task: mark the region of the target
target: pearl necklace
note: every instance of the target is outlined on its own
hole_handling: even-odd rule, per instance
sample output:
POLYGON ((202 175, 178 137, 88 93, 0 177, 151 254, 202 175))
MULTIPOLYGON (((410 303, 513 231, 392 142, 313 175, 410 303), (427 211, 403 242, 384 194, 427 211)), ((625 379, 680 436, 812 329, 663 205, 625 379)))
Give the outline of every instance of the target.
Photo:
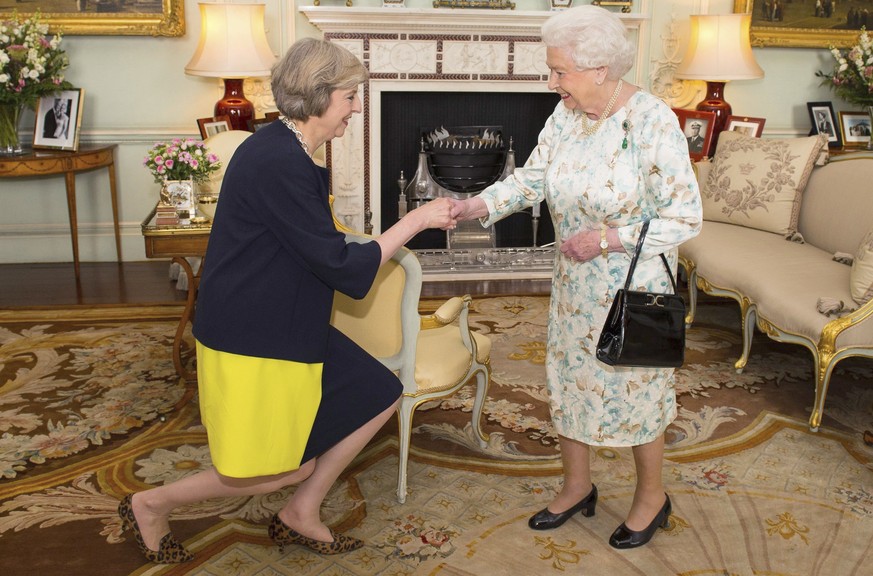
POLYGON ((589 121, 588 116, 583 110, 581 118, 582 130, 584 135, 589 136, 593 135, 605 121, 615 104, 623 86, 623 80, 620 79, 613 93, 604 110, 596 122, 592 124, 589 121))
POLYGON ((282 117, 281 120, 292 132, 296 137, 300 144, 304 152, 307 156, 311 157, 311 154, 302 134, 296 126, 293 120, 289 119, 285 117, 282 117))

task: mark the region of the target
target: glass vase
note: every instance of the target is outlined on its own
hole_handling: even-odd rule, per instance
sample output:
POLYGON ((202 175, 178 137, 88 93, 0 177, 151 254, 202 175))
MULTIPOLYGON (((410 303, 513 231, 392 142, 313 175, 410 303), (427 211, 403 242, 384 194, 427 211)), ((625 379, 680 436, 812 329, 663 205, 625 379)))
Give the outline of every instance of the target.
POLYGON ((22 117, 23 105, 8 103, 0 103, 0 156, 8 156, 25 154, 19 138, 19 124, 22 117))

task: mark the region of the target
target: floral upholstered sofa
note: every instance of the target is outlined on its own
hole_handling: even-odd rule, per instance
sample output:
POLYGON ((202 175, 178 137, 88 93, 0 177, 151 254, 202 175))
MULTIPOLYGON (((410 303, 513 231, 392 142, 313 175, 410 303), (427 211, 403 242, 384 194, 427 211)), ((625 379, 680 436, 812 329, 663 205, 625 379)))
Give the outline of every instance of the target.
POLYGON ((722 132, 713 160, 696 163, 704 210, 704 224, 700 235, 680 247, 680 262, 687 272, 689 288, 688 325, 694 321, 698 289, 710 295, 732 298, 740 304, 743 351, 735 366, 740 373, 748 361, 755 325, 773 340, 803 345, 812 352, 816 382, 814 404, 808 426, 815 431, 820 427, 831 374, 839 360, 853 356, 873 357, 873 185, 873 154, 860 152, 828 157, 826 142, 818 136, 780 140, 750 138, 734 132, 722 132))

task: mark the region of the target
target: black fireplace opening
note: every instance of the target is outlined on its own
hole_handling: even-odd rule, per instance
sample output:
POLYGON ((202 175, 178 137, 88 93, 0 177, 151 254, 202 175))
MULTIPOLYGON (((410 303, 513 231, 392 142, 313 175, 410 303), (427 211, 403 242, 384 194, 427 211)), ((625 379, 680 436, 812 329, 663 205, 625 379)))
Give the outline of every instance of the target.
MULTIPOLYGON (((516 166, 523 166, 536 144, 538 136, 545 122, 560 100, 555 93, 433 92, 381 92, 381 142, 373 144, 380 146, 381 160, 381 181, 380 200, 382 229, 386 229, 398 221, 399 178, 402 170, 406 180, 411 180, 415 172, 421 147, 421 134, 423 127, 499 125, 507 145, 511 137, 516 166)), ((549 212, 544 202, 541 209, 536 239, 533 238, 533 223, 530 209, 510 216, 495 225, 497 247, 527 247, 554 242, 554 232, 549 212)), ((429 230, 420 234, 406 245, 412 249, 441 249, 446 247, 446 233, 438 230, 429 230)))

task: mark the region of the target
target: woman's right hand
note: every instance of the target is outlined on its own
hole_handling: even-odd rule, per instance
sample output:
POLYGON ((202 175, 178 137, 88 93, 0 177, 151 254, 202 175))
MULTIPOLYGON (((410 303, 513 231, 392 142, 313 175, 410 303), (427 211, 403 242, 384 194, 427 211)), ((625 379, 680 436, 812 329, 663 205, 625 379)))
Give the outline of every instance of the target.
POLYGON ((442 197, 430 201, 410 212, 409 215, 415 215, 421 219, 421 230, 432 228, 439 228, 444 230, 453 229, 456 224, 456 219, 453 215, 453 206, 452 201, 448 198, 442 197))

